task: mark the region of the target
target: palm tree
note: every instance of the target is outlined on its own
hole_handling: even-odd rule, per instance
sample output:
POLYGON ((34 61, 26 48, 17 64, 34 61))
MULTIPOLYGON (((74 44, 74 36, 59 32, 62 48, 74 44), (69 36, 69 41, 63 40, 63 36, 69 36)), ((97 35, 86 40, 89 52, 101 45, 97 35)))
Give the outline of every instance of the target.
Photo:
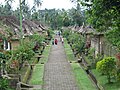
POLYGON ((13 0, 6 0, 4 1, 10 4, 15 1, 13 0))
POLYGON ((34 6, 38 5, 36 6, 38 7, 42 5, 42 1, 40 0, 34 0, 34 4, 36 4, 34 6))

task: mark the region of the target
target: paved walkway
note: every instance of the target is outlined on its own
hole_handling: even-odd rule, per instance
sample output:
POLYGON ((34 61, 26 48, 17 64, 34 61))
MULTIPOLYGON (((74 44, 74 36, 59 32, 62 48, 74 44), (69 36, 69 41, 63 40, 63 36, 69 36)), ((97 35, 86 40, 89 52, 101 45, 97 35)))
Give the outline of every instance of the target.
POLYGON ((73 75, 70 64, 69 63, 66 59, 66 57, 63 46, 61 42, 58 42, 58 45, 53 45, 51 49, 48 62, 45 65, 45 69, 44 78, 44 82, 45 82, 43 86, 43 90, 79 90, 76 84, 74 75, 73 75))

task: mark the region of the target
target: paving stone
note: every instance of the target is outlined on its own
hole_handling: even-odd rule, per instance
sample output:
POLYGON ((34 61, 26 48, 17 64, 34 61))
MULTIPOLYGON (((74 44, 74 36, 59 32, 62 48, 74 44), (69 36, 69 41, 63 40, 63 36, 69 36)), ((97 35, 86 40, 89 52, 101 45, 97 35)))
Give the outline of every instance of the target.
POLYGON ((48 62, 45 65, 44 80, 43 90, 79 90, 75 80, 75 78, 73 74, 72 69, 69 62, 67 61, 66 56, 64 49, 64 48, 61 42, 58 42, 58 45, 53 45, 51 49, 48 62))

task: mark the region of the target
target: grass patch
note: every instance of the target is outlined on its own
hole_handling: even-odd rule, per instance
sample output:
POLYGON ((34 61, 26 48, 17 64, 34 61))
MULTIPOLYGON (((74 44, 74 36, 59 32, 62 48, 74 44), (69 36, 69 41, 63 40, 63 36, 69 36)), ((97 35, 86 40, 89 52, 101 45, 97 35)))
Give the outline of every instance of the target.
POLYGON ((38 63, 39 64, 36 64, 33 70, 32 76, 29 82, 30 84, 35 85, 39 85, 43 84, 43 80, 44 68, 44 64, 40 64, 42 63, 46 63, 48 59, 51 45, 47 45, 49 46, 46 46, 44 50, 42 56, 43 54, 43 56, 38 63))
POLYGON ((75 75, 76 80, 78 84, 80 90, 92 90, 96 90, 96 88, 89 78, 86 73, 80 66, 78 63, 71 63, 72 68, 75 75), (90 89, 88 89, 88 88, 89 88, 90 89))
POLYGON ((120 90, 120 82, 116 82, 108 84, 107 77, 100 74, 97 70, 93 69, 92 71, 96 78, 103 87, 105 90, 120 90))
POLYGON ((42 53, 43 57, 40 59, 39 63, 46 63, 48 59, 51 46, 50 44, 48 47, 47 45, 45 49, 44 50, 43 55, 42 53))
POLYGON ((29 82, 30 84, 34 85, 38 85, 43 84, 43 79, 44 65, 42 64, 36 64, 33 70, 33 73, 31 78, 29 82))
POLYGON ((78 63, 75 63, 72 61, 75 61, 75 58, 71 48, 69 44, 68 45, 66 38, 64 41, 64 46, 67 58, 67 60, 68 60, 72 62, 74 63, 72 63, 71 64, 75 77, 76 80, 80 90, 96 90, 96 88, 93 83, 92 81, 91 83, 91 81, 84 70, 82 69, 78 63))
POLYGON ((72 61, 70 62, 75 61, 74 55, 72 50, 69 44, 68 44, 66 39, 64 39, 64 45, 66 56, 67 56, 67 60, 72 61))

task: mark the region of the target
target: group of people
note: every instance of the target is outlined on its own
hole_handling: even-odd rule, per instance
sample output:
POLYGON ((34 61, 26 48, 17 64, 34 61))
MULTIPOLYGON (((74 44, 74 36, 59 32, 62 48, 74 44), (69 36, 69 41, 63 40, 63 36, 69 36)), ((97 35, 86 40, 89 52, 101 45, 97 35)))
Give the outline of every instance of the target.
MULTIPOLYGON (((60 32, 59 32, 55 34, 58 35, 60 38, 60 43, 61 41, 63 45, 64 41, 63 37, 62 37, 60 32)), ((52 45, 56 44, 55 45, 59 44, 58 43, 58 39, 56 37, 54 40, 53 38, 52 45)))
MULTIPOLYGON (((55 45, 53 44, 57 45, 58 43, 58 39, 56 38, 52 40, 52 45, 55 45)), ((63 45, 64 41, 64 40, 61 36, 60 39, 60 43, 61 41, 63 45)))

